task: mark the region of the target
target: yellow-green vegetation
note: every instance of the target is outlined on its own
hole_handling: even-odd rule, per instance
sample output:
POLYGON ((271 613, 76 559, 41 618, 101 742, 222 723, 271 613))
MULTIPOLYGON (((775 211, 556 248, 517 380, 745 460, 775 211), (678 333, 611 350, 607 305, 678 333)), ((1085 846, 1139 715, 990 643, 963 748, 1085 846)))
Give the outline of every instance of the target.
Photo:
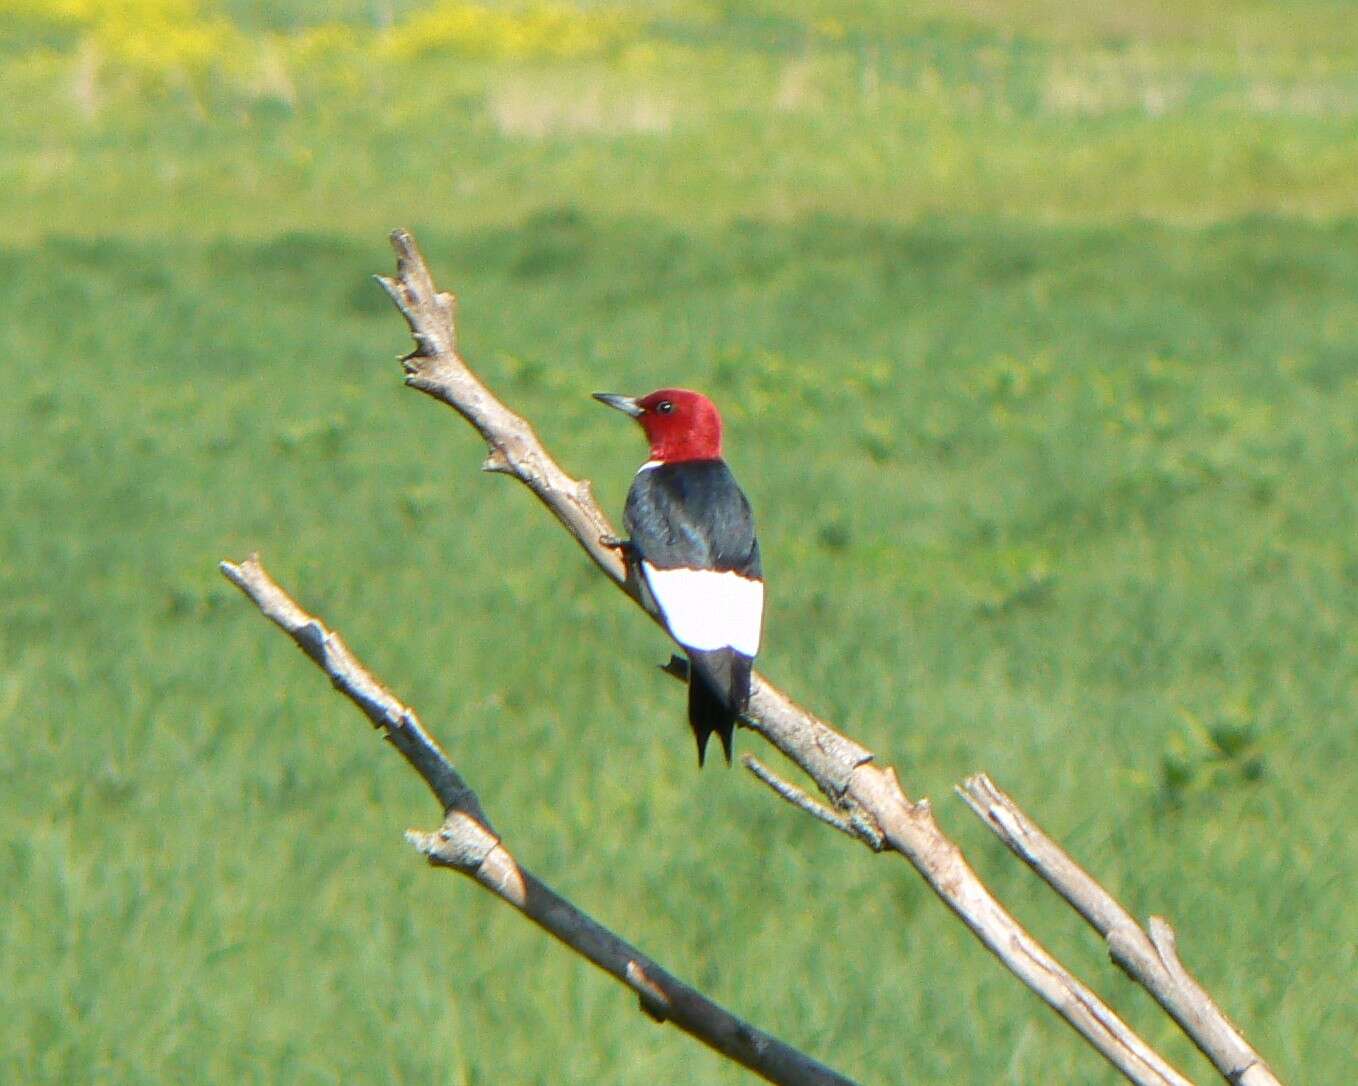
POLYGON ((0 96, 3 100, 0 228, 30 240, 50 229, 104 235, 113 209, 125 231, 266 237, 292 229, 332 231, 340 214, 349 228, 375 234, 399 219, 465 229, 564 204, 604 217, 662 211, 669 221, 719 226, 738 214, 787 222, 815 212, 909 223, 924 213, 995 214, 1043 222, 1148 216, 1194 226, 1260 212, 1326 218, 1358 210, 1358 75, 1351 4, 1245 5, 976 5, 903 14, 895 4, 586 5, 461 3, 213 4, 205 0, 0 0, 0 96))
POLYGON ((1358 12, 1352 4, 889 3, 643 4, 0 0, 0 436, 0 886, 0 1082, 743 1082, 473 887, 421 867, 399 830, 437 820, 418 783, 312 669, 219 580, 215 560, 257 549, 440 733, 527 864, 721 1002, 866 1082, 1112 1083, 1113 1077, 899 866, 873 859, 718 767, 696 773, 678 686, 654 670, 670 647, 592 571, 546 515, 505 480, 477 475, 479 443, 450 413, 399 387, 403 325, 368 275, 389 268, 386 229, 414 226, 444 284, 460 291, 465 351, 615 511, 643 449, 587 393, 681 382, 711 391, 728 414, 730 456, 759 513, 770 591, 765 671, 897 764, 1022 917, 1197 1080, 1211 1074, 1169 1023, 1107 965, 1097 944, 947 796, 962 774, 987 768, 1136 911, 1172 917, 1187 960, 1289 1082, 1346 1082, 1358 1009, 1358 847, 1351 807, 1358 729, 1358 12))

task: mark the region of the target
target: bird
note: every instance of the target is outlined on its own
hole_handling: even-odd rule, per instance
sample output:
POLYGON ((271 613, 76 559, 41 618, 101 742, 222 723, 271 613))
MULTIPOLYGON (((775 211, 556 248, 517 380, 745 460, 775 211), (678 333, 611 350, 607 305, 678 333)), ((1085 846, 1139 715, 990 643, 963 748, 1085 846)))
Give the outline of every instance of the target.
POLYGON ((638 398, 612 393, 595 393, 593 398, 634 418, 644 430, 651 455, 636 473, 625 502, 624 523, 630 539, 605 541, 621 548, 644 588, 643 601, 660 619, 688 656, 688 717, 697 745, 699 768, 703 766, 709 737, 717 733, 729 766, 734 727, 749 701, 752 666, 761 642, 765 590, 760 552, 751 506, 722 457, 722 422, 716 406, 704 395, 687 389, 664 388, 638 398))

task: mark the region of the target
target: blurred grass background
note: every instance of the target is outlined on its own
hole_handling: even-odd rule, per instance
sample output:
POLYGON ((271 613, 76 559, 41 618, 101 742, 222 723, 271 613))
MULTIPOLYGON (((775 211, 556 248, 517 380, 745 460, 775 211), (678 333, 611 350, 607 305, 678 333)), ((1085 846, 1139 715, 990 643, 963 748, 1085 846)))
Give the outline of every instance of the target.
POLYGON ((1167 1021, 947 794, 964 773, 987 768, 1137 912, 1170 916, 1188 962, 1289 1081, 1346 1081, 1358 1008, 1354 780, 1358 597, 1358 35, 1354 3, 930 3, 493 4, 0 0, 0 436, 0 861, 0 1078, 7 1082, 738 1082, 745 1076, 638 1016, 627 997, 469 885, 425 871, 398 832, 435 819, 422 788, 316 674, 218 578, 214 562, 258 549, 283 582, 332 623, 447 743, 526 864, 722 1003, 865 1082, 1114 1082, 1098 1060, 984 953, 913 878, 774 804, 733 771, 694 772, 679 688, 653 670, 670 647, 607 587, 524 492, 479 474, 475 435, 398 382, 404 325, 368 276, 391 267, 384 231, 412 225, 444 286, 460 293, 465 353, 616 512, 643 447, 587 393, 684 383, 712 391, 728 417, 730 459, 757 506, 772 591, 763 665, 770 677, 895 762, 1018 913, 1195 1079, 1212 1075, 1167 1021))

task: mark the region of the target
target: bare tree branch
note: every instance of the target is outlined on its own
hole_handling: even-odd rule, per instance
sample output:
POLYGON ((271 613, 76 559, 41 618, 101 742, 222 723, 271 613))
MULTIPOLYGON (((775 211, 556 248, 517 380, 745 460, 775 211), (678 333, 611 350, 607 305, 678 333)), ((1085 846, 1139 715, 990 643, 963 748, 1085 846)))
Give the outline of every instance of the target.
MULTIPOLYGON (((981 942, 1130 1080, 1146 1086, 1188 1086, 1188 1080, 1156 1054, 1089 989, 1060 965, 997 901, 966 862, 957 846, 938 829, 927 801, 910 802, 892 770, 873 765, 871 752, 818 719, 756 674, 746 722, 806 772, 835 807, 874 826, 890 847, 908 860, 981 942)), ((398 258, 396 277, 378 277, 407 320, 417 348, 403 359, 407 383, 457 409, 487 441, 492 469, 514 476, 533 490, 607 576, 640 602, 621 557, 602 542, 615 534, 587 484, 571 478, 555 463, 527 422, 499 402, 465 364, 456 349, 453 296, 438 291, 410 233, 399 229, 390 236, 398 258)))
POLYGON ((881 837, 873 826, 860 816, 846 818, 814 799, 802 789, 779 776, 754 755, 747 753, 742 756, 741 761, 745 768, 781 798, 818 820, 867 845, 875 851, 881 851, 884 847, 881 837))
POLYGON ((1151 916, 1148 933, 1139 926, 1131 915, 1002 791, 983 773, 968 778, 958 791, 977 816, 1067 902, 1107 941, 1111 958, 1132 978, 1144 986, 1229 1082, 1247 1086, 1279 1086, 1279 1080, 1177 958, 1174 933, 1166 920, 1151 916))
POLYGON ((269 575, 255 556, 240 564, 222 561, 218 567, 329 676, 333 685, 359 708, 422 777, 444 809, 444 824, 434 833, 407 832, 407 839, 433 864, 450 868, 476 880, 567 946, 625 984, 637 994, 642 1009, 657 1022, 668 1022, 771 1082, 795 1086, 854 1086, 852 1081, 735 1016, 673 976, 522 868, 490 825, 476 796, 410 708, 402 703, 365 668, 338 635, 300 607, 269 575))

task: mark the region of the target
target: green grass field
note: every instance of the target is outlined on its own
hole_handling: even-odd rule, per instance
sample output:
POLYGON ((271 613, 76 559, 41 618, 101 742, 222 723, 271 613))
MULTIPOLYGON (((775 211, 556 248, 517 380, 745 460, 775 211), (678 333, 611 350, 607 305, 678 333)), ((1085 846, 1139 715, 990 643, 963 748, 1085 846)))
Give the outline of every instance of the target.
POLYGON ((452 413, 400 386, 404 325, 369 276, 391 269, 386 229, 411 225, 443 285, 459 292, 464 352, 616 514, 643 449, 639 435, 587 395, 683 383, 711 391, 727 415, 729 458, 757 507, 770 587, 764 673, 893 762, 1019 916, 1196 1081, 1211 1070, 1080 926, 949 794, 964 774, 985 768, 1135 910, 1172 919, 1186 960, 1288 1082, 1348 1081, 1358 1012, 1358 839, 1352 809, 1358 739, 1358 8, 1349 3, 1084 6, 792 3, 510 9, 381 4, 127 2, 96 18, 79 5, 0 1, 0 436, 0 1082, 744 1082, 745 1075, 635 1012, 634 1000, 466 882, 426 869, 399 834, 438 821, 423 787, 319 674, 219 578, 215 562, 255 551, 440 734, 525 865, 726 1006, 864 1082, 1056 1084, 1116 1081, 1100 1060, 986 954, 900 862, 873 858, 717 766, 696 774, 679 688, 654 670, 671 646, 603 581, 521 487, 479 473, 479 441, 452 413))

